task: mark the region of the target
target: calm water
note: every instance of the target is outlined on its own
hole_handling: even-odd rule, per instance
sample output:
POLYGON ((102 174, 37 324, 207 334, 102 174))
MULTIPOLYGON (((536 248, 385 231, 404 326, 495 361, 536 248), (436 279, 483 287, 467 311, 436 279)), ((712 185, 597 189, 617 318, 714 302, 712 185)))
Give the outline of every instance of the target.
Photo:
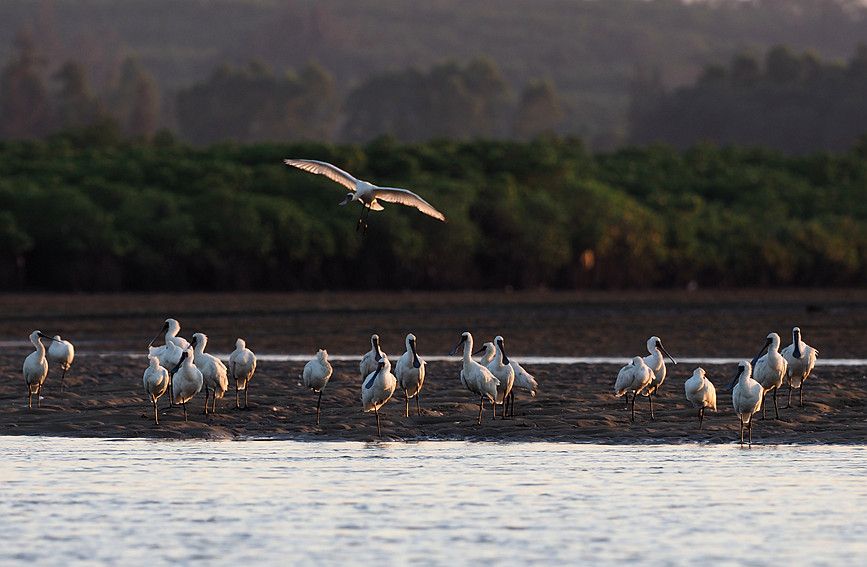
POLYGON ((531 565, 628 563, 654 565, 863 565, 867 559, 867 447, 792 446, 740 448, 734 445, 608 446, 574 444, 429 442, 413 443, 314 443, 276 440, 198 441, 107 440, 0 436, 0 515, 3 519, 0 553, 1 564, 126 565, 204 564, 209 565, 531 565))

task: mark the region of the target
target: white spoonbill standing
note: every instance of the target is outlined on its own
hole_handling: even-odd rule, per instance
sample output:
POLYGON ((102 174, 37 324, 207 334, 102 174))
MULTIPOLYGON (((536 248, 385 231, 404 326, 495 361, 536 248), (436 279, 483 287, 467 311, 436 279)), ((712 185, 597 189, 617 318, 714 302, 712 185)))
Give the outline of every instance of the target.
POLYGON ((628 405, 629 393, 633 392, 631 415, 631 421, 634 421, 635 402, 638 395, 651 386, 654 375, 652 369, 645 363, 643 358, 639 356, 635 356, 631 363, 621 368, 615 382, 615 395, 619 397, 625 395, 628 405))
POLYGON ((385 354, 381 349, 380 344, 380 337, 376 333, 372 334, 370 339, 371 343, 371 350, 365 353, 362 357, 359 367, 362 379, 365 379, 378 368, 378 363, 385 354))
POLYGON ((395 367, 395 375, 397 379, 399 387, 404 390, 406 403, 405 410, 405 416, 408 417, 409 411, 409 399, 415 397, 417 408, 417 413, 420 417, 420 411, 419 394, 425 378, 425 361, 418 356, 416 348, 416 338, 414 334, 408 333, 405 339, 406 351, 399 359, 395 367))
POLYGON ((765 419, 765 396, 769 390, 773 390, 773 397, 776 419, 780 419, 776 397, 777 390, 782 384, 787 368, 787 361, 779 352, 780 336, 773 332, 767 335, 766 340, 762 348, 752 361, 753 368, 752 377, 763 387, 762 406, 762 419, 765 419), (762 355, 766 348, 768 353, 762 355))
MULTIPOLYGON (((534 376, 529 373, 516 361, 510 357, 509 364, 513 369, 515 374, 514 383, 509 395, 511 407, 509 415, 514 417, 515 392, 518 387, 529 391, 531 396, 535 397, 538 387, 538 383, 534 376)), ((500 343, 504 343, 502 337, 497 337, 500 339, 500 343)))
POLYGON ((331 365, 328 361, 327 349, 319 349, 315 358, 307 362, 303 370, 302 379, 304 386, 311 389, 318 394, 318 399, 316 409, 316 422, 318 426, 320 422, 320 408, 322 391, 327 384, 332 374, 333 370, 331 365))
POLYGON ((367 218, 370 210, 384 210, 379 201, 401 204, 413 207, 426 214, 445 222, 445 216, 426 201, 416 194, 406 189, 377 186, 365 181, 358 179, 334 165, 322 161, 303 159, 284 159, 285 164, 296 167, 308 172, 325 176, 350 190, 345 199, 340 205, 344 205, 352 201, 360 201, 363 206, 362 212, 357 224, 356 230, 363 228, 363 234, 367 229, 367 218))
POLYGON ((799 389, 799 406, 803 406, 803 386, 806 379, 810 376, 819 353, 818 350, 804 343, 801 337, 801 332, 798 327, 794 327, 792 344, 784 348, 781 354, 787 360, 787 377, 789 385, 789 391, 788 402, 786 408, 791 407, 791 398, 793 386, 799 389))
POLYGON ((51 343, 48 348, 47 354, 48 358, 51 363, 59 365, 62 370, 62 374, 60 384, 60 391, 63 392, 65 373, 70 367, 74 357, 74 347, 69 341, 61 339, 60 335, 55 335, 51 343))
POLYGON ((460 375, 461 381, 465 388, 480 397, 478 424, 481 424, 484 397, 486 397, 491 401, 493 410, 492 417, 495 418, 495 403, 499 381, 487 368, 472 359, 473 338, 470 332, 463 332, 460 341, 449 354, 454 355, 462 345, 463 347, 463 363, 460 375))
POLYGON ((35 329, 28 337, 36 350, 26 357, 23 366, 23 375, 29 391, 28 402, 28 407, 32 409, 32 395, 37 394, 37 407, 41 407, 40 398, 41 387, 48 373, 48 362, 46 358, 46 350, 40 339, 44 338, 49 340, 53 340, 51 337, 35 329))
POLYGON ((741 446, 743 442, 743 435, 744 425, 748 425, 749 437, 749 442, 751 446, 751 435, 752 417, 758 410, 762 402, 763 392, 762 386, 751 377, 752 369, 750 362, 744 361, 739 363, 737 373, 727 389, 732 391, 732 400, 734 409, 740 420, 741 446))
POLYGON ((171 395, 175 404, 182 404, 184 412, 185 422, 187 419, 186 402, 193 398, 203 387, 203 377, 201 371, 194 365, 194 352, 192 348, 188 347, 182 354, 181 359, 176 368, 169 374, 173 374, 171 395))
POLYGON ((255 371, 257 364, 257 359, 254 353, 246 347, 245 339, 239 338, 236 341, 236 349, 230 354, 229 361, 229 371, 236 384, 236 409, 241 409, 239 405, 239 390, 245 391, 245 405, 243 409, 248 409, 247 386, 255 371))
MULTIPOLYGON (((483 363, 499 382, 497 389, 497 394, 496 403, 502 403, 502 419, 506 418, 506 406, 508 397, 514 385, 514 370, 511 366, 505 352, 500 349, 499 343, 485 342, 483 345, 484 353, 482 357, 483 363)), ((498 336, 495 341, 503 338, 498 336)))
POLYGON ((365 379, 362 385, 362 399, 364 412, 374 411, 376 415, 378 434, 381 438, 380 418, 377 410, 384 405, 392 396, 396 388, 397 384, 396 378, 391 372, 391 365, 387 356, 383 356, 379 362, 376 370, 365 379))
POLYGON ((193 335, 191 345, 194 349, 195 357, 195 365, 201 371, 203 378, 203 385, 206 391, 206 399, 204 411, 205 415, 209 413, 208 406, 209 392, 213 392, 213 399, 211 412, 215 413, 216 398, 223 398, 228 388, 228 371, 226 365, 218 358, 208 353, 203 352, 208 342, 208 337, 203 333, 198 332, 193 335))
POLYGON ((651 419, 654 419, 652 396, 662 384, 666 376, 666 368, 663 355, 668 356, 674 365, 678 364, 664 348, 660 338, 653 336, 645 343, 650 354, 644 358, 644 362, 653 372, 653 380, 651 385, 642 392, 649 398, 651 419))
MULTIPOLYGON (((163 367, 169 369, 170 375, 168 388, 171 390, 174 369, 179 365, 182 354, 190 345, 186 339, 177 336, 180 330, 180 324, 175 318, 167 318, 161 328, 148 345, 149 356, 156 356, 163 367), (164 344, 157 347, 152 346, 164 332, 164 344)), ((173 400, 171 395, 169 396, 170 406, 173 405, 173 400)))
POLYGON ((149 365, 143 374, 143 386, 151 399, 154 410, 155 425, 159 425, 157 409, 157 401, 167 390, 169 382, 169 374, 168 370, 159 365, 159 361, 156 357, 148 356, 149 365))
POLYGON ((698 408, 699 428, 701 431, 703 422, 703 416, 705 408, 709 408, 715 411, 717 410, 717 400, 715 387, 707 377, 704 368, 699 367, 694 370, 693 374, 684 384, 686 398, 694 407, 698 408))

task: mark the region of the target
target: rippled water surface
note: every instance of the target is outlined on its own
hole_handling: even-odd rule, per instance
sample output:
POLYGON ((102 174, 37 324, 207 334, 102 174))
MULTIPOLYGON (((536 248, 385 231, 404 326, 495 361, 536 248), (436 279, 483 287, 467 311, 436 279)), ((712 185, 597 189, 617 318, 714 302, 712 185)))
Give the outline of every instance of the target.
POLYGON ((580 564, 715 565, 863 565, 867 560, 867 446, 789 446, 741 448, 735 445, 611 446, 573 444, 432 442, 410 443, 301 442, 277 440, 197 441, 111 440, 0 436, 0 513, 2 517, 0 564, 111 565, 205 564, 210 565, 532 565, 580 564))

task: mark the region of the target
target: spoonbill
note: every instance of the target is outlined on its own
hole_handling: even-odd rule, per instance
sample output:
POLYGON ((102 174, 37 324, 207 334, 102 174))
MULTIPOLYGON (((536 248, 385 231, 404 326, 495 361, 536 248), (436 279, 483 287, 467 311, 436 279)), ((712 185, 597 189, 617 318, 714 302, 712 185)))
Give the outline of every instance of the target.
POLYGON ((793 386, 799 389, 799 405, 803 407, 803 385, 807 378, 810 376, 818 356, 818 350, 804 343, 801 337, 801 332, 798 327, 794 327, 792 344, 784 348, 781 354, 787 360, 787 375, 789 386, 789 393, 788 402, 786 408, 791 407, 791 398, 793 386))
POLYGON ((778 334, 771 332, 767 336, 763 347, 752 361, 753 369, 752 378, 763 387, 762 402, 762 419, 765 419, 765 396, 768 391, 773 390, 773 397, 776 419, 780 419, 776 397, 777 390, 781 386, 787 370, 787 360, 779 353, 780 339, 778 334), (761 355, 767 348, 767 354, 761 355))
POLYGON ((646 364, 643 358, 639 356, 635 356, 630 364, 623 366, 620 370, 615 382, 615 395, 619 397, 626 395, 628 405, 628 396, 631 391, 633 394, 631 416, 631 421, 634 421, 635 401, 638 395, 651 386, 654 376, 652 369, 646 364))
POLYGON ((46 350, 40 339, 44 338, 49 340, 53 340, 51 337, 35 329, 28 337, 36 350, 26 357, 23 366, 23 375, 29 391, 28 402, 28 407, 32 409, 32 395, 37 394, 37 407, 41 407, 40 397, 41 387, 48 373, 48 362, 46 359, 46 350))
POLYGON ((173 376, 171 385, 172 389, 171 393, 174 403, 183 405, 185 421, 187 420, 186 402, 193 398, 203 387, 203 376, 201 372, 194 364, 194 350, 189 346, 182 354, 181 359, 176 367, 169 373, 173 376))
POLYGON ((247 384, 252 377, 256 369, 257 361, 255 354, 246 347, 246 342, 241 338, 236 339, 236 347, 229 357, 229 371, 236 384, 236 409, 241 409, 239 405, 239 390, 245 391, 245 405, 243 409, 248 409, 247 384))
POLYGON ((328 361, 327 349, 319 349, 315 358, 307 362, 303 370, 302 377, 303 383, 305 387, 310 388, 315 392, 319 394, 316 409, 316 422, 319 426, 320 418, 320 408, 322 391, 327 384, 332 374, 333 369, 331 365, 328 361))
POLYGON ((763 391, 762 385, 751 378, 752 368, 750 362, 744 361, 739 363, 737 373, 727 389, 732 391, 732 400, 734 409, 740 420, 741 446, 743 442, 743 435, 744 425, 748 425, 749 437, 749 442, 751 446, 751 434, 752 416, 757 412, 762 401, 763 391))
POLYGON ((492 415, 495 419, 495 403, 499 381, 486 367, 473 360, 471 356, 473 347, 473 338, 470 332, 463 332, 460 341, 449 354, 454 355, 462 345, 463 347, 463 364, 460 376, 461 381, 465 388, 480 397, 478 423, 481 424, 484 397, 486 397, 491 401, 493 411, 492 415))
POLYGON ((363 383, 362 388, 362 399, 364 412, 374 411, 376 415, 378 434, 381 438, 380 418, 377 410, 384 405, 392 396, 396 388, 397 382, 395 376, 391 372, 391 365, 387 356, 383 356, 378 363, 377 369, 368 376, 363 383))
MULTIPOLYGON (((170 375, 168 389, 172 388, 173 371, 179 364, 183 351, 189 348, 189 343, 186 339, 177 336, 180 330, 180 323, 175 319, 171 318, 167 318, 161 328, 156 335, 150 342, 148 346, 149 356, 156 356, 163 367, 169 369, 170 375), (152 346, 164 332, 164 344, 157 347, 152 346)), ((173 401, 172 396, 169 396, 170 406, 173 405, 173 401)))
POLYGON ((62 392, 66 372, 69 368, 74 358, 74 347, 69 341, 61 339, 60 335, 55 335, 51 343, 48 348, 47 355, 50 362, 59 365, 62 370, 60 386, 60 391, 62 392))
POLYGON ((674 365, 678 364, 664 348, 660 338, 653 336, 645 343, 650 354, 644 358, 644 362, 653 372, 653 380, 651 385, 644 390, 643 394, 649 398, 651 419, 654 419, 652 396, 662 384, 666 376, 666 368, 663 355, 668 356, 674 365))
POLYGON ((694 371, 691 377, 684 384, 686 399, 698 408, 699 429, 702 430, 704 408, 709 408, 716 411, 717 407, 717 400, 715 386, 706 376, 704 368, 698 367, 694 371))
POLYGON ((198 332, 192 336, 191 345, 194 349, 196 367, 201 371, 203 378, 203 385, 206 391, 206 400, 204 413, 208 415, 208 406, 209 392, 213 391, 212 414, 215 410, 216 398, 223 398, 228 388, 228 371, 226 365, 218 358, 204 351, 208 342, 208 338, 204 333, 198 332))
MULTIPOLYGON (((514 416, 514 409, 515 391, 518 387, 530 391, 531 396, 535 397, 538 384, 535 378, 529 373, 513 358, 508 358, 509 364, 514 370, 515 376, 514 383, 509 395, 511 406, 510 416, 514 416)), ((499 337, 499 343, 504 345, 503 337, 499 337)))
POLYGON ((182 337, 177 336, 180 331, 180 324, 175 318, 167 318, 160 330, 152 340, 148 346, 153 346, 161 334, 165 333, 164 340, 166 344, 171 343, 175 344, 183 350, 186 350, 190 345, 188 341, 182 337))
POLYGON ((497 389, 496 403, 502 403, 502 418, 505 419, 506 415, 506 403, 513 387, 515 377, 514 372, 504 351, 500 349, 498 339, 502 341, 502 337, 498 336, 495 340, 496 344, 491 342, 485 342, 483 345, 484 353, 482 357, 483 363, 499 382, 497 389))
POLYGON ((169 374, 168 370, 160 366, 159 360, 153 356, 148 356, 149 366, 145 370, 143 376, 143 386, 151 399, 154 410, 155 425, 159 425, 157 410, 157 399, 165 393, 168 387, 169 381, 169 374))
POLYGON ((377 369, 379 360, 386 354, 380 349, 380 339, 378 334, 372 334, 370 339, 371 343, 371 350, 365 353, 362 357, 360 364, 360 372, 363 380, 364 379, 377 369))
POLYGON ((367 229, 367 220, 370 210, 384 210, 379 201, 401 204, 413 207, 426 214, 445 222, 445 216, 426 201, 416 194, 406 189, 377 186, 365 181, 358 179, 334 165, 322 161, 303 159, 284 159, 284 163, 311 173, 323 175, 351 190, 339 205, 344 205, 352 201, 360 201, 364 207, 357 223, 356 230, 363 228, 363 234, 367 229))
POLYGON ((425 361, 418 356, 416 348, 416 338, 414 334, 408 333, 405 338, 406 351, 398 360, 394 372, 400 388, 404 390, 406 399, 405 416, 408 417, 409 409, 409 399, 415 396, 417 408, 417 413, 420 417, 419 394, 424 382, 425 374, 425 361))

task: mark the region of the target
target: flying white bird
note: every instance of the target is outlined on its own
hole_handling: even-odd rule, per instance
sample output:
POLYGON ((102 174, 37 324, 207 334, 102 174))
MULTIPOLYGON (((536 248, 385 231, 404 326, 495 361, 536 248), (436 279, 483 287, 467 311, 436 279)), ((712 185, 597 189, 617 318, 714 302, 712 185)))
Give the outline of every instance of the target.
POLYGON ((495 403, 499 381, 487 368, 472 359, 473 338, 470 332, 463 332, 460 341, 449 354, 454 355, 463 344, 463 363, 460 378, 464 387, 480 397, 478 423, 481 424, 484 397, 486 397, 491 401, 494 412, 491 416, 495 418, 495 403))
POLYGON ((284 159, 284 163, 311 173, 323 175, 351 190, 340 205, 344 205, 352 201, 360 201, 363 206, 362 213, 358 221, 356 229, 362 228, 365 233, 367 228, 367 218, 370 210, 384 210, 379 201, 401 204, 413 207, 426 214, 445 222, 444 215, 418 195, 406 189, 385 187, 380 187, 359 179, 331 164, 321 161, 302 159, 284 159))
POLYGON ((302 377, 304 386, 310 388, 319 394, 316 409, 317 420, 316 422, 319 426, 320 416, 320 408, 322 391, 327 384, 332 374, 333 370, 331 365, 328 361, 328 355, 326 349, 319 349, 316 358, 307 362, 303 370, 302 377))
POLYGON ((55 335, 47 351, 48 359, 53 363, 57 364, 61 367, 62 371, 60 386, 60 391, 63 392, 63 385, 66 371, 69 369, 74 357, 74 347, 69 341, 61 339, 60 335, 55 335))
POLYGON ((772 332, 767 335, 766 340, 762 348, 751 363, 753 367, 752 378, 763 387, 762 404, 762 419, 765 419, 765 396, 768 391, 773 390, 773 397, 776 419, 780 419, 776 397, 777 390, 782 385, 787 369, 787 361, 779 352, 780 338, 778 334, 772 332), (762 355, 766 348, 768 353, 762 355))
POLYGON ((651 385, 641 393, 649 398, 651 419, 654 419, 652 396, 662 384, 666 376, 666 367, 664 362, 663 353, 668 357, 674 365, 678 364, 664 348, 660 338, 653 336, 645 343, 650 354, 644 358, 644 362, 653 372, 653 380, 651 385))
POLYGON ((169 374, 168 370, 159 365, 159 361, 156 357, 148 356, 149 366, 144 372, 143 377, 143 386, 151 399, 154 409, 155 425, 159 425, 157 411, 157 399, 165 393, 168 387, 169 381, 169 374))
POLYGON ((387 356, 383 356, 379 362, 376 370, 365 379, 362 385, 362 393, 363 411, 368 412, 374 410, 376 415, 378 434, 381 438, 380 418, 377 410, 384 405, 392 396, 396 388, 397 382, 395 377, 391 370, 391 365, 387 356))
POLYGON ((216 399, 223 397, 228 388, 228 371, 226 365, 218 358, 208 353, 203 352, 208 342, 208 337, 203 333, 194 333, 191 344, 194 348, 196 366, 201 372, 203 376, 203 384, 206 391, 206 399, 204 413, 209 414, 208 407, 209 392, 213 391, 212 413, 215 412, 216 399))
POLYGON ((686 399, 698 408, 699 429, 702 430, 704 408, 709 408, 716 411, 717 400, 715 387, 706 376, 706 372, 703 368, 699 367, 694 370, 693 374, 684 384, 686 399))
POLYGON ((739 363, 737 374, 726 389, 732 391, 732 400, 734 409, 740 420, 741 439, 740 443, 743 444, 743 433, 744 425, 748 425, 749 435, 749 442, 751 446, 751 435, 752 417, 758 410, 762 402, 763 392, 763 386, 751 378, 752 370, 750 362, 743 361, 739 363))
POLYGON ((416 338, 414 334, 410 333, 405 337, 406 350, 404 354, 400 357, 395 367, 394 373, 397 379, 399 387, 404 390, 406 402, 406 411, 405 416, 408 417, 409 407, 409 398, 416 397, 417 413, 420 417, 419 394, 423 384, 425 376, 425 361, 418 356, 416 348, 416 338))
POLYGON ((791 407, 791 396, 793 387, 799 388, 799 405, 803 407, 803 386, 806 379, 810 376, 818 356, 818 350, 804 343, 801 337, 801 330, 797 327, 793 327, 793 340, 792 344, 784 348, 781 353, 787 362, 787 376, 789 384, 789 393, 788 402, 786 408, 791 407))
POLYGON ((34 345, 35 351, 27 356, 23 365, 23 375, 29 391, 28 402, 28 408, 32 407, 32 395, 37 394, 37 407, 41 407, 40 398, 41 387, 48 373, 48 362, 46 359, 46 350, 40 340, 42 338, 54 340, 49 336, 37 330, 31 333, 29 337, 30 341, 34 345))
POLYGON ((615 382, 615 395, 619 397, 625 395, 628 405, 628 396, 631 391, 633 394, 631 416, 631 421, 634 421, 635 401, 638 395, 651 386, 654 376, 652 369, 648 366, 640 356, 635 356, 631 363, 621 368, 615 382))
POLYGON ((239 405, 239 390, 245 391, 245 405, 243 409, 249 409, 247 403, 247 384, 254 374, 257 364, 257 359, 254 353, 246 348, 246 343, 244 339, 238 338, 236 342, 236 348, 231 354, 229 360, 229 371, 236 384, 236 409, 241 409, 239 405))

